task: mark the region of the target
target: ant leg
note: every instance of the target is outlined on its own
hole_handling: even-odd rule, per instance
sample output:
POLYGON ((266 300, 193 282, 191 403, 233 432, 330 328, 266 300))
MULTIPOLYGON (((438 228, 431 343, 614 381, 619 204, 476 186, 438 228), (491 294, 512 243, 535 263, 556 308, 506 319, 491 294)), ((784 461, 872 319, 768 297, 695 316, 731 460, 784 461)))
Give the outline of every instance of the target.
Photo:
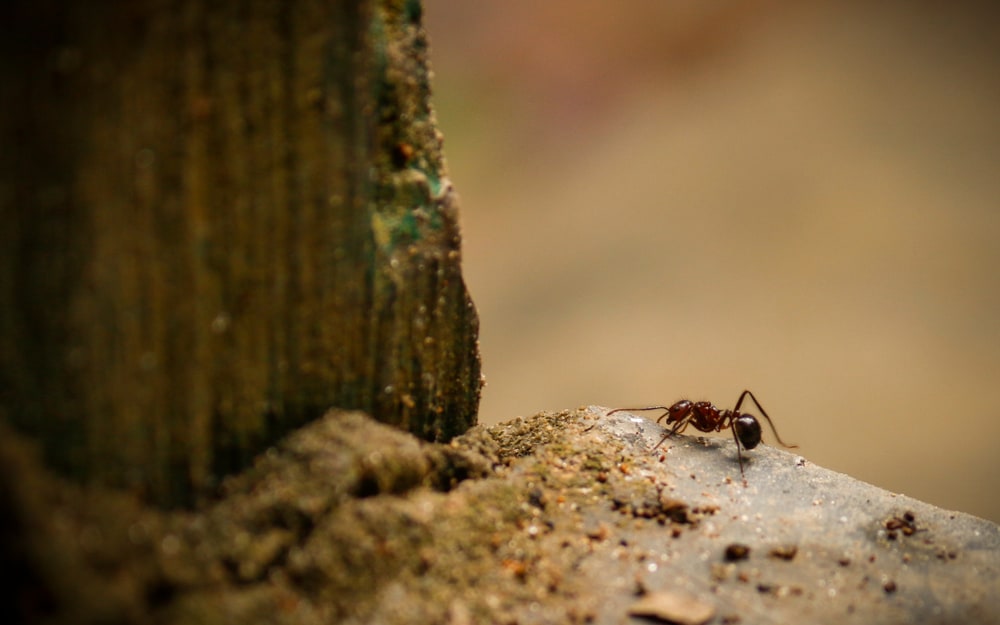
POLYGON ((653 447, 651 451, 655 451, 658 448, 669 438, 670 438, 673 433, 674 432, 668 432, 667 434, 663 436, 659 442, 653 447))
MULTIPOLYGON (((767 421, 778 442, 783 446, 787 448, 796 448, 799 446, 792 444, 786 444, 779 436, 773 423, 763 408, 755 397, 752 392, 748 390, 744 390, 740 396, 733 411, 735 413, 739 413, 739 409, 745 397, 748 395, 761 413, 761 414, 767 421)), ((733 431, 735 437, 735 428, 733 431)))
POLYGON ((741 450, 741 445, 737 436, 735 425, 735 421, 731 421, 730 428, 732 432, 737 449, 738 457, 739 462, 741 471, 741 477, 745 477, 742 455, 741 450))
POLYGON ((689 422, 690 418, 685 418, 673 424, 674 425, 653 448, 654 451, 668 439, 672 437, 673 435, 681 432, 685 429, 689 422))

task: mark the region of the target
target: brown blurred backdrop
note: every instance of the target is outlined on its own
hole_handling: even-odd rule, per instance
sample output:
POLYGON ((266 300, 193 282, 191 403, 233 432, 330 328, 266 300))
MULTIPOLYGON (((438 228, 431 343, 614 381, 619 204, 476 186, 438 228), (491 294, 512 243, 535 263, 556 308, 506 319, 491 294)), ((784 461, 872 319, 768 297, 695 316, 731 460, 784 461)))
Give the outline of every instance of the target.
POLYGON ((754 391, 787 439, 810 461, 942 506, 1000 521, 1000 43, 993 15, 961 3, 867 2, 664 2, 426 0, 436 105, 452 177, 462 198, 465 275, 481 315, 481 339, 486 379, 480 421, 490 423, 543 410, 594 404, 617 407, 702 398, 730 408, 744 387, 754 391))

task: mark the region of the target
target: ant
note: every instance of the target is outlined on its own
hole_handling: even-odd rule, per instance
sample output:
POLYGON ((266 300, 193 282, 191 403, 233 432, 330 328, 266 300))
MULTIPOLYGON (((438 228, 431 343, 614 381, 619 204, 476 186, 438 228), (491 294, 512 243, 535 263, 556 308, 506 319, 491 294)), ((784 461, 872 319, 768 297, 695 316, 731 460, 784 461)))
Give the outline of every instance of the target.
POLYGON ((683 431, 689 424, 702 432, 721 432, 727 428, 731 430, 736 443, 742 477, 744 472, 741 448, 748 450, 755 448, 761 442, 762 432, 760 424, 756 417, 747 413, 739 413, 745 397, 749 396, 768 423, 778 442, 786 448, 796 448, 797 446, 784 443, 778 434, 771 420, 750 390, 744 390, 732 410, 721 410, 707 401, 692 402, 686 399, 678 401, 670 406, 654 406, 639 408, 620 408, 609 411, 608 415, 621 411, 634 411, 665 410, 657 420, 657 424, 666 417, 666 425, 674 424, 670 430, 653 449, 658 448, 668 438, 683 431))

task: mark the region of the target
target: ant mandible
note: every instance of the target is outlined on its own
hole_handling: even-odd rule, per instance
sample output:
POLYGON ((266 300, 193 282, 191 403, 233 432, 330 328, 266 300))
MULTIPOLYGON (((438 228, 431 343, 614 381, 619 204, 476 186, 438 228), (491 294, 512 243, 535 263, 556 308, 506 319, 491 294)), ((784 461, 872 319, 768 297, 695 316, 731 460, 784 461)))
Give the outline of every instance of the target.
POLYGON ((666 417, 666 426, 674 425, 653 449, 655 450, 674 434, 683 432, 687 426, 691 425, 701 432, 720 432, 727 428, 731 430, 736 443, 742 477, 744 472, 741 448, 748 450, 755 448, 761 441, 762 432, 760 424, 756 417, 747 413, 740 413, 740 409, 745 398, 749 396, 768 423, 778 442, 786 448, 796 448, 797 446, 784 443, 778 434, 772 421, 750 390, 744 390, 732 410, 721 410, 707 401, 692 402, 686 399, 678 401, 670 406, 652 406, 640 408, 620 408, 609 411, 608 415, 621 411, 634 411, 665 410, 657 420, 657 424, 666 417))

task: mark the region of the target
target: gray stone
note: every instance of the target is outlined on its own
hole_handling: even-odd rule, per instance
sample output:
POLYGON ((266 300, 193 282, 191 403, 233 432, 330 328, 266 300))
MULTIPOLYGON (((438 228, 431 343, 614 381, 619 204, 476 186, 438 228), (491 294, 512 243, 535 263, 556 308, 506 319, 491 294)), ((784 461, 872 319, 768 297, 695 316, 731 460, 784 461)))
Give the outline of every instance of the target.
MULTIPOLYGON (((653 453, 648 450, 661 439, 663 430, 651 421, 625 412, 603 417, 605 409, 590 407, 587 418, 598 420, 587 437, 623 443, 622 464, 630 467, 626 482, 651 484, 664 497, 684 502, 690 509, 703 511, 695 524, 672 539, 653 523, 620 524, 607 539, 625 545, 631 557, 609 559, 594 567, 604 581, 599 622, 613 622, 633 599, 630 595, 637 582, 647 590, 682 589, 714 606, 721 622, 770 622, 909 623, 1000 622, 1000 603, 997 581, 1000 570, 1000 532, 994 523, 968 515, 949 511, 882 489, 810 463, 805 456, 764 445, 744 453, 745 479, 741 479, 735 445, 731 437, 672 437, 653 453), (739 544, 750 548, 745 559, 726 559, 727 546, 739 544)), ((607 516, 598 505, 593 516, 607 516)))

